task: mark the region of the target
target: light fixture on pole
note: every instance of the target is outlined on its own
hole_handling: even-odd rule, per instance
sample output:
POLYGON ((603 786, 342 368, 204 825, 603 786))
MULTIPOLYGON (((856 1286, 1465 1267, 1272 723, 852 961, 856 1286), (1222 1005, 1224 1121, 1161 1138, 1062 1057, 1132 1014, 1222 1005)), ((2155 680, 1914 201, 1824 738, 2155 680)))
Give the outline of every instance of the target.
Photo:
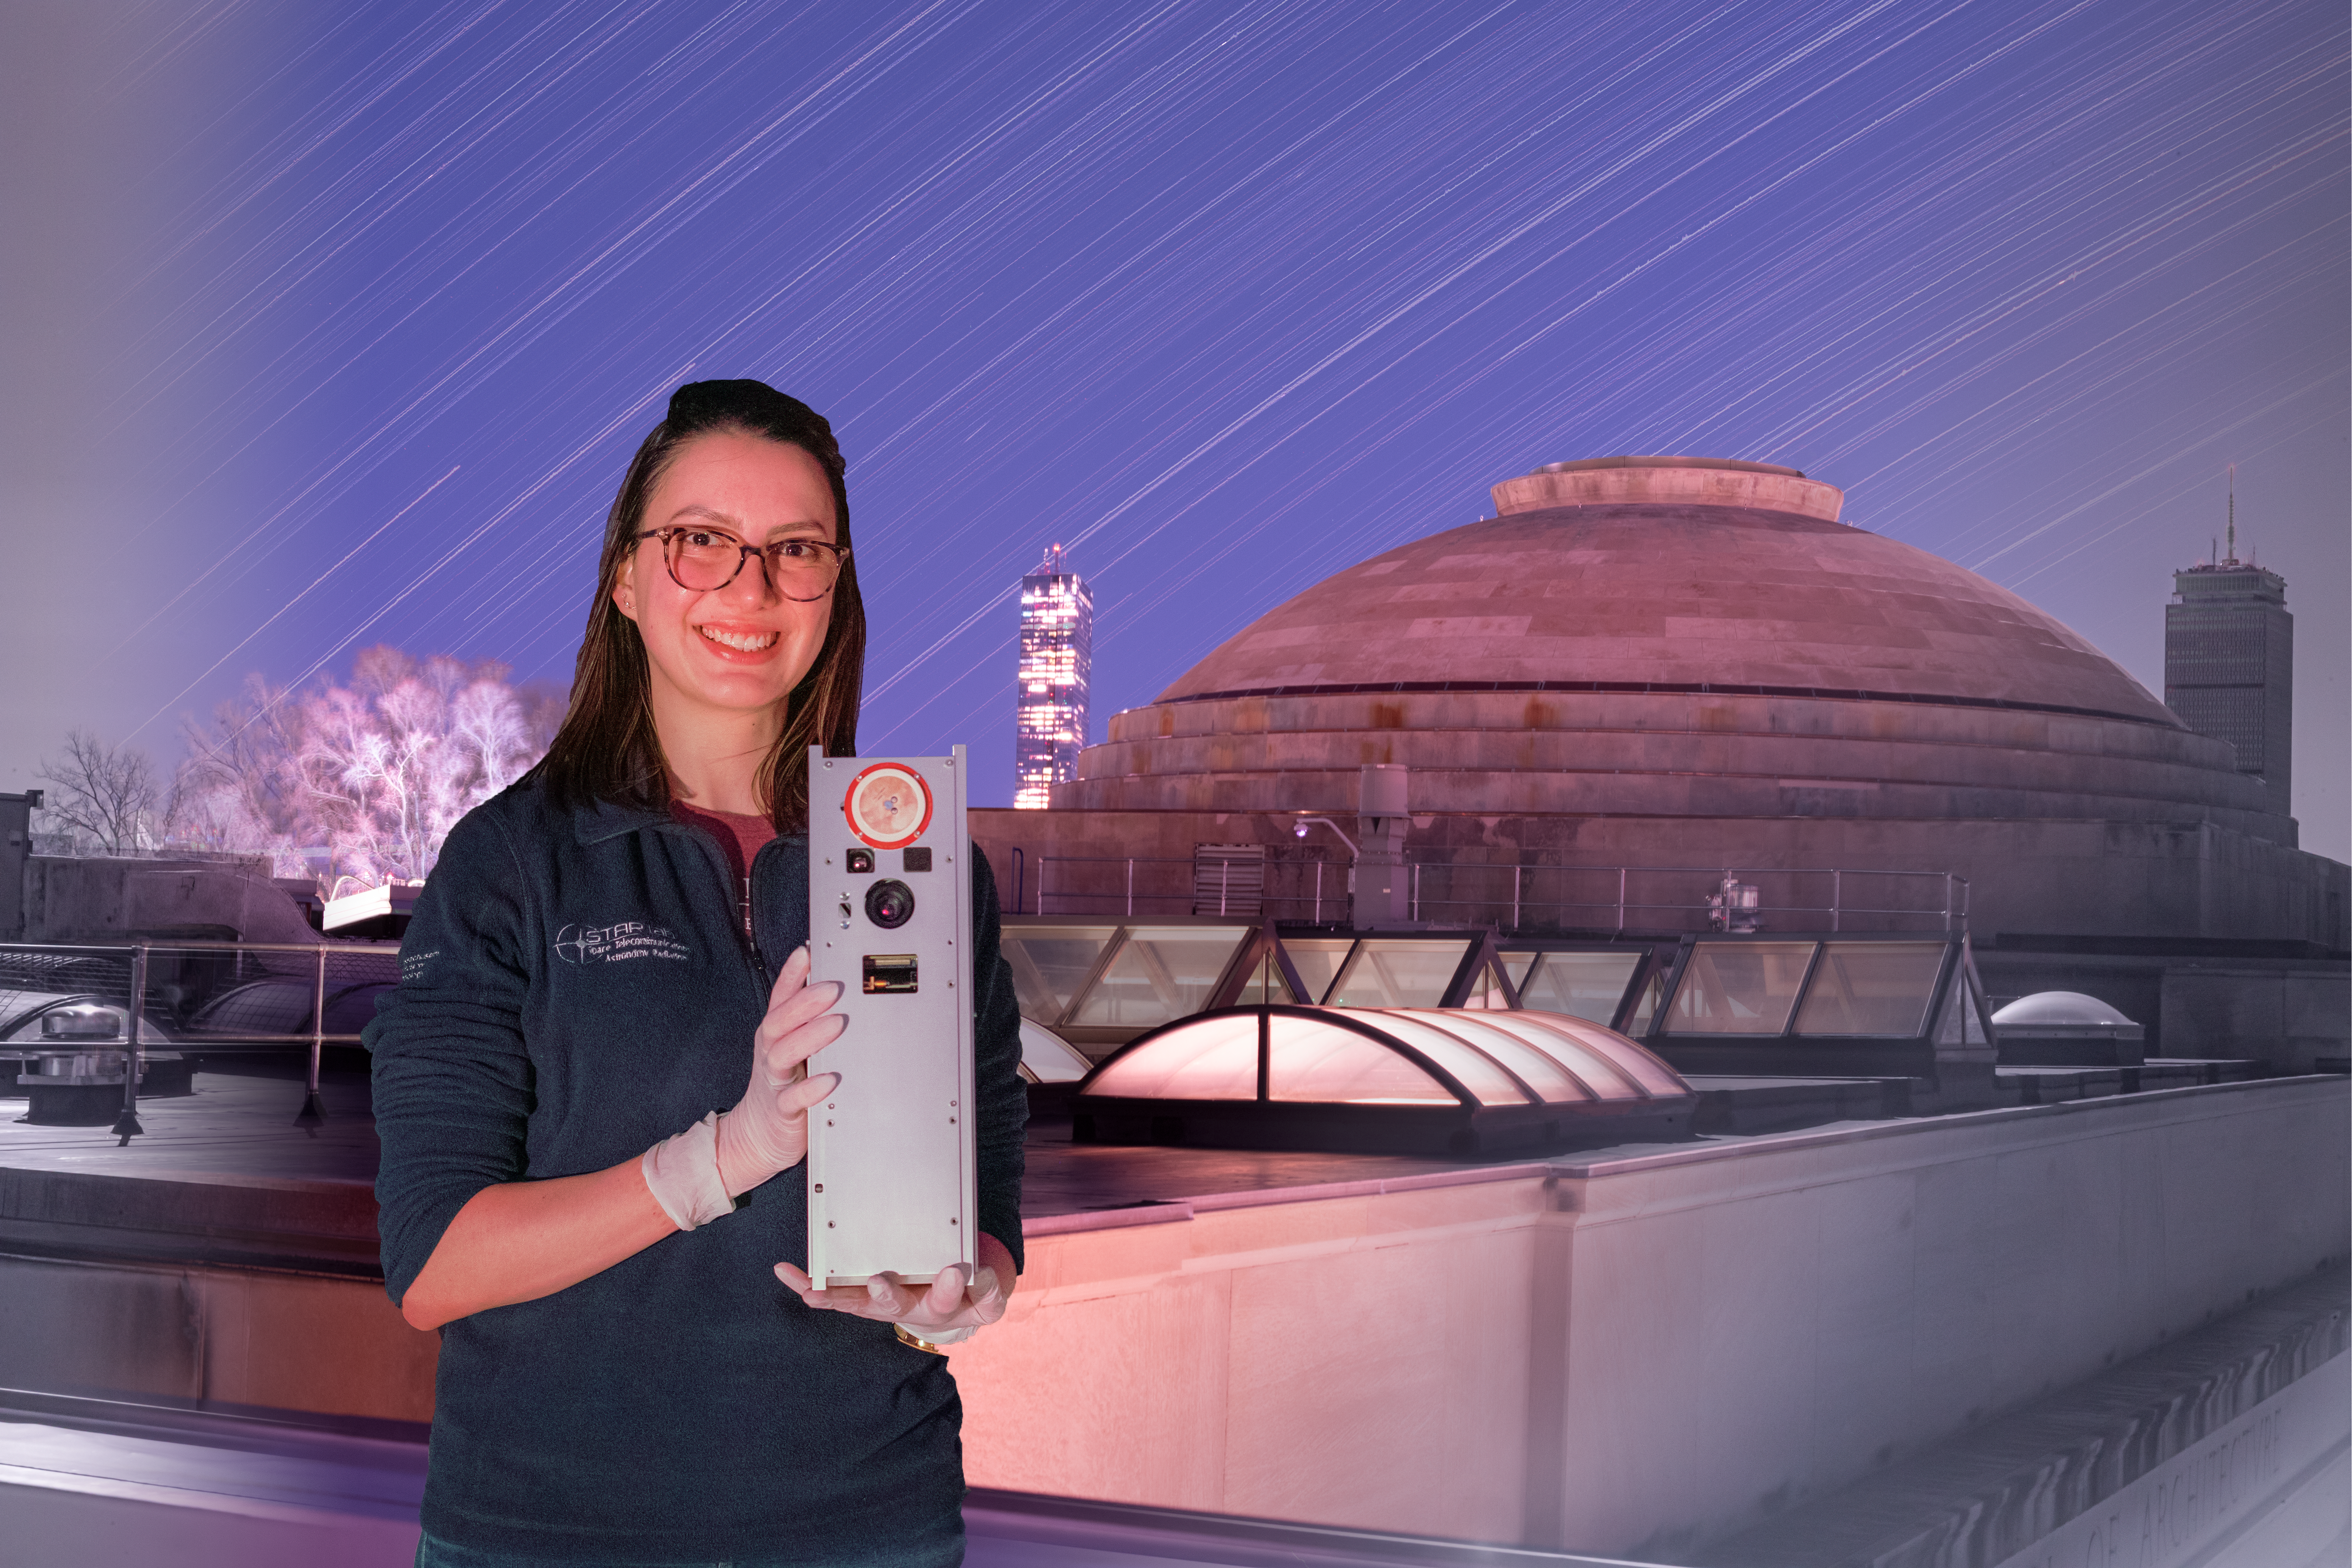
POLYGON ((1308 836, 1310 825, 1319 823, 1328 828, 1348 847, 1352 861, 1360 857, 1360 852, 1356 843, 1330 818, 1320 816, 1307 816, 1297 819, 1294 825, 1295 836, 1303 840, 1308 836))

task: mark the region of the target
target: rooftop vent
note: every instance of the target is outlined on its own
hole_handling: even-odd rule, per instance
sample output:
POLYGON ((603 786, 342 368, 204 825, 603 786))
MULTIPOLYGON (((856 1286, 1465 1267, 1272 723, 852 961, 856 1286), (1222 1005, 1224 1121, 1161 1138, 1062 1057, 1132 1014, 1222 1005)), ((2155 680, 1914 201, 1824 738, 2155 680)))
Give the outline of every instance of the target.
POLYGON ((2000 1028, 2077 1027, 2140 1027, 2109 1004, 2088 995, 2068 991, 2047 991, 2032 995, 2010 1003, 1992 1014, 1991 1022, 2000 1028))
POLYGON ((2145 1063, 2145 1030, 2105 1001, 2084 994, 2064 990, 2033 994, 2011 1003, 1990 1015, 2002 1067, 2137 1067, 2145 1063))

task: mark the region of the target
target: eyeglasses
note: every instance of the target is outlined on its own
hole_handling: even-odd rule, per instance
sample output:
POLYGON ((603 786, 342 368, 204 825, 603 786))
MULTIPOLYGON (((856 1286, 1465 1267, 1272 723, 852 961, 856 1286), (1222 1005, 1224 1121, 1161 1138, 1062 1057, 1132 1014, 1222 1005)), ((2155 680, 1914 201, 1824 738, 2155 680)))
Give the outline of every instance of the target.
POLYGON ((803 602, 823 598, 830 592, 850 548, 812 538, 785 538, 763 547, 749 546, 724 530, 707 527, 677 527, 640 531, 636 539, 660 538, 667 570, 677 585, 690 591, 705 592, 725 588, 737 578, 745 560, 756 557, 763 559, 767 580, 782 598, 803 602))

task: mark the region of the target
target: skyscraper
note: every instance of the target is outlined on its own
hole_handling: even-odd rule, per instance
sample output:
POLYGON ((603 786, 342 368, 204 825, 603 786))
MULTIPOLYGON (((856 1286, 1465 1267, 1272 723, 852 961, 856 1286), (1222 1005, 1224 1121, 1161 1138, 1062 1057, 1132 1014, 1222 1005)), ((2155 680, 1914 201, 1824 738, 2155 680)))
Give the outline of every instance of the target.
POLYGON ((1062 545, 1049 546, 1038 569, 1023 579, 1016 743, 1016 809, 1041 809, 1049 806, 1050 785, 1074 778, 1076 755, 1087 742, 1093 603, 1086 580, 1066 570, 1062 545))
POLYGON ((2229 742, 2236 753, 2238 771, 2258 777, 2266 784, 2272 810, 2290 814, 2293 656, 2293 618, 2284 606, 2284 582, 2279 575, 2235 557, 2234 495, 2231 497, 2226 552, 2217 540, 2213 559, 2176 573, 2176 601, 2166 607, 2165 703, 2193 730, 2229 742))

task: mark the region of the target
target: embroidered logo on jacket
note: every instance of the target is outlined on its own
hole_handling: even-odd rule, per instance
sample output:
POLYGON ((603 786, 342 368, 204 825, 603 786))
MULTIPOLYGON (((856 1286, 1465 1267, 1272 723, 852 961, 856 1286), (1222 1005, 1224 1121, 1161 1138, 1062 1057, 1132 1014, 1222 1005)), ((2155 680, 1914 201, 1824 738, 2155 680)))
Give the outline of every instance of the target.
POLYGON ((562 925, 553 949, 558 958, 572 964, 608 963, 644 958, 687 960, 690 951, 665 927, 640 922, 622 922, 604 926, 562 925))

